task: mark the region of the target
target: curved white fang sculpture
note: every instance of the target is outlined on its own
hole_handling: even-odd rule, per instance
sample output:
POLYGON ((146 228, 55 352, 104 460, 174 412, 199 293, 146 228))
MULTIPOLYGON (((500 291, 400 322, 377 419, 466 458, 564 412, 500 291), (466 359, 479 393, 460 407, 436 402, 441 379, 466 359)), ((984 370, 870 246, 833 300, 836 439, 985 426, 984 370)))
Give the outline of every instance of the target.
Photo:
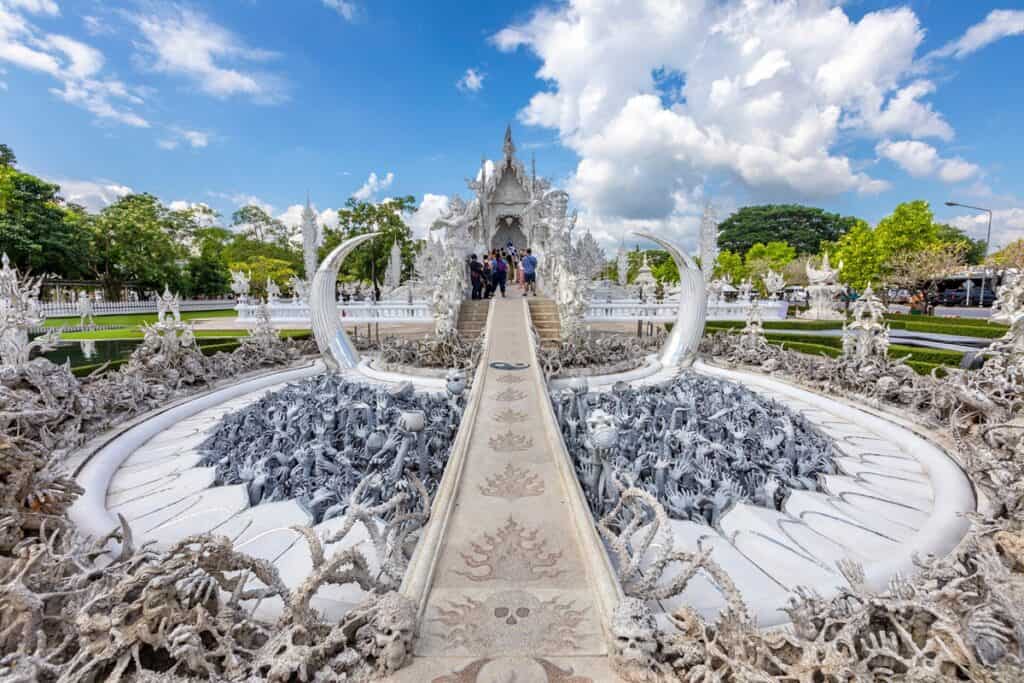
POLYGON ((358 246, 379 234, 377 231, 354 237, 342 243, 330 253, 318 268, 310 288, 310 302, 311 326, 318 348, 329 370, 355 369, 359 362, 359 355, 344 329, 338 311, 336 296, 336 285, 339 269, 346 256, 358 246))
POLYGON ((672 243, 649 233, 635 232, 637 236, 653 241, 669 252, 676 264, 680 277, 679 309, 677 319, 660 355, 660 360, 663 366, 672 367, 689 367, 695 361, 704 330, 706 317, 707 301, 704 278, 700 270, 689 256, 672 243))

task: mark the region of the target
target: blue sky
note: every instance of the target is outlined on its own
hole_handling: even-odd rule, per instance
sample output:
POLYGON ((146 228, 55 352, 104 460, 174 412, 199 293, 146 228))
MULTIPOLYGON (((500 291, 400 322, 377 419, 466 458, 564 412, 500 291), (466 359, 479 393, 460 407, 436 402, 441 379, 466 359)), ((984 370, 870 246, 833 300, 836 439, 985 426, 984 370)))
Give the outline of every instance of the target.
POLYGON ((1024 128, 1024 9, 1012 2, 791 2, 591 0, 585 3, 496 3, 309 0, 230 0, 203 3, 0 0, 0 140, 15 148, 21 168, 63 184, 67 196, 97 208, 128 190, 152 192, 168 202, 202 202, 228 215, 243 202, 256 201, 293 221, 307 191, 325 217, 354 193, 374 199, 412 193, 424 206, 415 223, 420 231, 479 166, 481 154, 498 156, 505 124, 511 122, 522 159, 536 153, 538 170, 571 191, 583 224, 610 245, 631 229, 652 229, 692 245, 702 206, 712 200, 720 215, 749 202, 803 201, 876 221, 901 201, 924 197, 941 217, 978 234, 984 227, 967 212, 940 206, 946 198, 994 208, 997 243, 1024 236, 1024 166, 1020 159, 1024 128))

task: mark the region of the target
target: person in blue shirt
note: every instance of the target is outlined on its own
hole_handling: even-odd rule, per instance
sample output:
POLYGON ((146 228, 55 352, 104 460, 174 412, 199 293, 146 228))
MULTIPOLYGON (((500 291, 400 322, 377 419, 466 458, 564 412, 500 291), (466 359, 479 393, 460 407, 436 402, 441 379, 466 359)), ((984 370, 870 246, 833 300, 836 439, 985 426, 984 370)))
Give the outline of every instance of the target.
POLYGON ((528 248, 526 251, 526 255, 521 262, 521 266, 524 276, 524 290, 523 297, 527 296, 531 291, 536 297, 536 278, 537 258, 532 254, 532 250, 528 248))

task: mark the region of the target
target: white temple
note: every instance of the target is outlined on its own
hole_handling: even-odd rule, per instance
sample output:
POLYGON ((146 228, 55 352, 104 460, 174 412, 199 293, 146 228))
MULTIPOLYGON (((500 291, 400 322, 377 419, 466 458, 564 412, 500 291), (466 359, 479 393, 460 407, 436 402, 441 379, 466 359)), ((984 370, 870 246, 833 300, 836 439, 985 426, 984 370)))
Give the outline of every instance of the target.
POLYGON ((574 217, 566 224, 568 196, 564 191, 552 188, 550 181, 537 175, 533 166, 528 174, 523 164, 515 155, 516 151, 510 125, 505 132, 502 158, 492 163, 482 158, 480 170, 472 180, 467 181, 467 187, 476 195, 468 203, 457 195, 450 200, 449 210, 439 218, 433 227, 446 229, 445 241, 450 244, 453 238, 466 237, 467 250, 479 253, 506 246, 510 241, 518 249, 532 248, 536 251, 542 251, 554 229, 570 230, 574 217))

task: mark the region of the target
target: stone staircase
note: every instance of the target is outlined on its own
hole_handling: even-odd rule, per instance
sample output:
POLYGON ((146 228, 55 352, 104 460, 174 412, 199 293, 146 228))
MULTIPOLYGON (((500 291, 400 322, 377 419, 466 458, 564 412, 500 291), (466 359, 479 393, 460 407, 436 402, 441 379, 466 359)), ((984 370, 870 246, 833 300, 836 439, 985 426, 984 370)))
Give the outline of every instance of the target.
POLYGON ((531 320, 538 333, 540 342, 542 346, 557 345, 561 342, 560 323, 556 302, 549 298, 532 297, 527 299, 531 320))
POLYGON ((461 304, 457 326, 459 336, 467 340, 476 339, 485 329, 491 300, 466 300, 461 304))

